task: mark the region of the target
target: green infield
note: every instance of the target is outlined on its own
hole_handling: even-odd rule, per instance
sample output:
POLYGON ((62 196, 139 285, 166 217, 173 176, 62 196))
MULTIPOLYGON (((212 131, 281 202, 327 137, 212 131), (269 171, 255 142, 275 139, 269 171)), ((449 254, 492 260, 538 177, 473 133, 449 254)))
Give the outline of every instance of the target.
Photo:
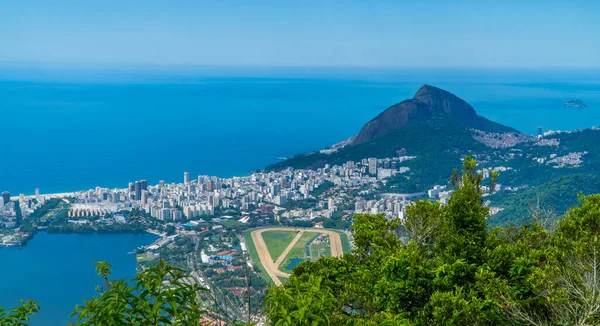
POLYGON ((279 270, 289 273, 298 263, 307 259, 307 244, 312 240, 319 235, 321 234, 317 232, 304 232, 300 239, 296 242, 279 267, 279 270))
POLYGON ((331 252, 330 241, 329 237, 325 237, 325 241, 314 241, 310 245, 310 256, 312 261, 317 260, 322 257, 329 257, 331 256, 331 252))
POLYGON ((277 260, 298 233, 298 231, 278 231, 266 231, 261 234, 263 238, 273 261, 277 260))

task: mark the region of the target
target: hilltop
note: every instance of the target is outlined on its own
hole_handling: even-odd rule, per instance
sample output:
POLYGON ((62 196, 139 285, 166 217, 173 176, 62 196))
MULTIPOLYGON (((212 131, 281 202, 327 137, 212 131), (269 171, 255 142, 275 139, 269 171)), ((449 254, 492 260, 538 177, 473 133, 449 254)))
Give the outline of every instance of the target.
POLYGON ((352 145, 360 145, 386 136, 395 131, 409 128, 413 125, 431 122, 434 125, 441 125, 445 123, 456 125, 466 132, 470 129, 496 133, 517 132, 513 129, 479 116, 471 105, 453 94, 430 85, 422 85, 413 98, 401 102, 390 107, 363 126, 359 133, 353 140, 352 145))
POLYGON ((451 170, 460 166, 460 159, 465 153, 474 151, 479 152, 491 147, 501 147, 505 141, 512 145, 528 137, 514 129, 492 121, 478 115, 472 106, 452 93, 430 85, 422 85, 412 98, 391 106, 363 126, 357 135, 326 150, 298 155, 289 159, 268 166, 265 170, 280 170, 287 167, 316 169, 327 164, 342 164, 348 161, 357 161, 369 157, 381 158, 408 155, 417 156, 408 166, 414 171, 412 182, 401 190, 423 190, 430 185, 446 180, 451 170), (427 171, 419 171, 422 166, 427 166, 427 171))

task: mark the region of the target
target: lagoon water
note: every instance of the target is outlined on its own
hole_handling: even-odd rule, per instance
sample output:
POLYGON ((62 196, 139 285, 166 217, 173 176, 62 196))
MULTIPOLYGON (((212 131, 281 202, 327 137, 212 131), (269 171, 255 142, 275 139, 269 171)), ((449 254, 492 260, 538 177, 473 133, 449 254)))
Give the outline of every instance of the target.
MULTIPOLYGON (((283 157, 323 148, 356 134, 362 125, 391 105, 413 96, 419 86, 425 83, 444 88, 471 103, 480 115, 533 135, 537 129, 575 129, 600 125, 600 71, 580 70, 485 70, 313 69, 254 68, 204 69, 138 69, 12 68, 0 67, 0 191, 30 194, 38 187, 42 193, 82 190, 94 187, 126 187, 129 181, 145 179, 154 184, 161 180, 182 183, 183 173, 216 175, 224 177, 247 174, 283 157), (583 109, 567 108, 562 103, 572 99, 581 99, 589 106, 583 109)), ((24 248, 0 248, 0 305, 13 306, 20 297, 37 299, 42 309, 32 325, 60 325, 80 300, 94 294, 94 286, 97 282, 92 262, 106 259, 115 265, 115 276, 134 276, 135 258, 125 253, 154 240, 153 235, 52 235, 41 233, 24 248)))
POLYGON ((31 299, 37 301, 41 310, 32 319, 31 326, 44 326, 67 325, 69 314, 73 311, 76 304, 82 304, 84 299, 91 298, 95 293, 95 286, 102 284, 95 272, 93 262, 105 260, 113 264, 113 278, 135 277, 136 256, 128 253, 140 246, 152 243, 157 237, 151 234, 87 234, 83 235, 73 234, 54 234, 40 233, 23 248, 9 247, 0 247, 0 306, 11 308, 17 305, 20 299, 31 299))

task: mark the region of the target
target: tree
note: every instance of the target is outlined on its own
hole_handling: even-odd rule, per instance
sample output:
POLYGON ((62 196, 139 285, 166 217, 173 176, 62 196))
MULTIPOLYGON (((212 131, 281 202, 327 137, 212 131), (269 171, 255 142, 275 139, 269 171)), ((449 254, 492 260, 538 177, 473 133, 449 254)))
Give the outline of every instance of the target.
POLYGON ((422 247, 432 245, 436 236, 440 232, 442 211, 439 203, 427 201, 418 201, 406 208, 407 216, 404 226, 410 235, 410 239, 415 242, 417 246, 422 247))
POLYGON ((170 224, 166 226, 166 231, 167 235, 174 235, 176 233, 176 229, 174 225, 170 224))
POLYGON ((109 280, 111 265, 105 262, 96 262, 96 271, 106 284, 98 289, 99 294, 89 300, 85 300, 85 304, 76 308, 72 315, 77 316, 76 325, 200 325, 200 319, 205 312, 200 297, 201 292, 207 291, 196 284, 186 284, 186 275, 183 270, 169 266, 161 259, 159 264, 140 273, 133 279, 109 280))
POLYGON ((7 326, 17 326, 28 325, 27 323, 32 315, 38 312, 39 310, 37 303, 31 300, 25 301, 21 300, 21 305, 9 311, 0 306, 0 325, 7 326))
POLYGON ((322 279, 311 275, 307 280, 301 281, 296 278, 289 281, 288 286, 284 287, 273 287, 269 289, 266 299, 270 303, 267 307, 267 314, 271 324, 280 326, 323 325, 337 325, 333 323, 335 319, 331 316, 331 312, 337 303, 332 293, 326 288, 321 287, 322 279))
POLYGON ((541 314, 550 308, 537 291, 549 277, 554 255, 551 236, 546 230, 535 224, 518 228, 488 228, 486 221, 489 211, 484 205, 481 186, 482 176, 476 172, 476 163, 471 157, 465 157, 462 172, 454 171, 450 179, 454 190, 446 206, 426 201, 419 201, 408 207, 404 227, 410 236, 407 244, 399 240, 400 220, 387 219, 382 215, 359 214, 352 217, 356 250, 339 258, 322 258, 315 262, 303 262, 296 267, 287 283, 277 288, 271 288, 266 299, 267 317, 274 325, 294 325, 311 322, 317 318, 325 324, 350 325, 509 325, 516 321, 510 318, 510 304, 517 303, 522 307, 541 314))

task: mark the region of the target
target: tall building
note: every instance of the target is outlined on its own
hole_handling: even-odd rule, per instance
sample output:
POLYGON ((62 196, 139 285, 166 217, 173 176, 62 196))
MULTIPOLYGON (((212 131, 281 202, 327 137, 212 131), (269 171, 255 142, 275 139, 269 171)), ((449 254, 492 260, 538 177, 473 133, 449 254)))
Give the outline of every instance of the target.
POLYGON ((537 135, 538 139, 543 138, 542 128, 540 127, 538 127, 538 131, 537 135))
POLYGON ((147 203, 147 190, 143 189, 142 190, 141 195, 141 199, 142 205, 146 205, 147 203))
POLYGON ((4 191, 2 194, 3 203, 6 205, 7 204, 10 202, 10 193, 8 191, 4 191))
POLYGON ((40 188, 35 188, 35 194, 36 198, 38 198, 40 194, 39 189, 40 188))
POLYGON ((188 184, 189 182, 189 172, 185 171, 187 172, 184 172, 184 184, 188 184))
POLYGON ((377 173, 377 159, 375 158, 369 158, 368 161, 368 170, 369 174, 374 175, 377 173))
POLYGON ((142 194, 142 182, 140 181, 136 181, 134 184, 134 200, 141 200, 142 194))

